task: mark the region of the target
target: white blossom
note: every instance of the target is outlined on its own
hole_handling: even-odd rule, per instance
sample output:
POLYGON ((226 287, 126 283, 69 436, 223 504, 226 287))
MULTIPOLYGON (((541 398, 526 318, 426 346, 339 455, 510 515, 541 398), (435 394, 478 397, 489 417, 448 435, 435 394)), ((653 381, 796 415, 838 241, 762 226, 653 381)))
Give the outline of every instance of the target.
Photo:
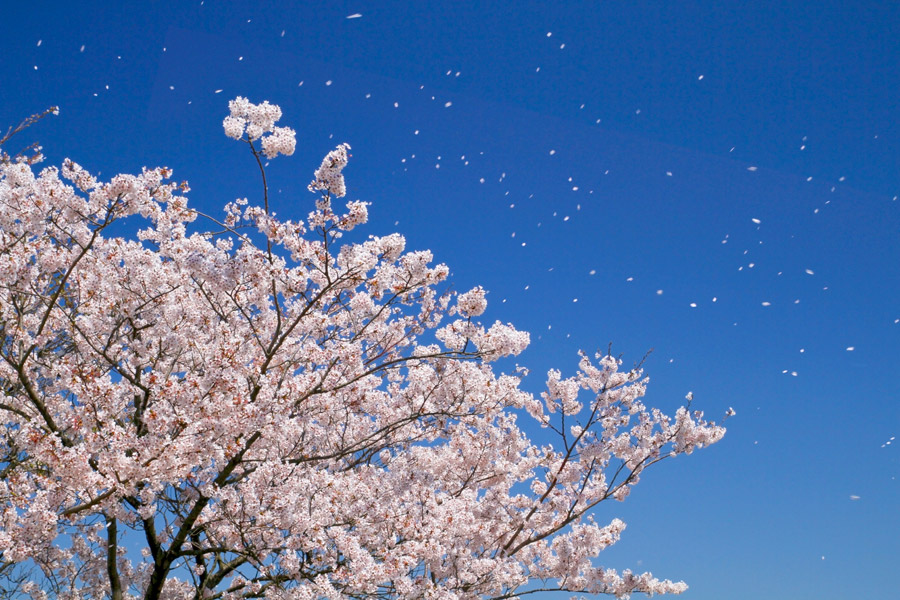
POLYGON ((315 172, 313 181, 308 185, 309 191, 316 191, 320 190, 328 192, 333 197, 338 198, 343 197, 346 193, 345 185, 342 171, 348 162, 348 154, 347 152, 350 148, 349 144, 343 143, 327 154, 319 168, 315 172))
POLYGON ((461 295, 457 299, 457 307, 460 314, 465 317, 474 317, 482 315, 487 307, 486 292, 480 285, 461 295))
MULTIPOLYGON (((202 223, 165 166, 101 181, 72 160, 35 172, 29 163, 0 163, 0 325, 0 379, 5 385, 0 421, 7 458, 0 481, 0 555, 4 562, 41 561, 21 590, 34 598, 96 598, 110 596, 109 539, 119 539, 118 572, 122 589, 162 598, 276 598, 345 600, 394 596, 450 600, 498 597, 541 580, 571 594, 681 593, 686 584, 597 566, 599 553, 618 541, 626 526, 622 521, 594 522, 599 503, 626 499, 648 466, 669 455, 689 453, 722 439, 725 429, 683 406, 671 417, 642 403, 648 381, 638 369, 621 372, 621 361, 609 355, 582 355, 572 374, 553 368, 540 396, 520 388, 525 368, 506 375, 493 361, 525 351, 530 335, 501 320, 486 326, 474 320, 486 311, 486 292, 479 286, 455 297, 446 290, 450 270, 426 250, 408 251, 400 233, 348 243, 336 236, 367 222, 369 203, 350 200, 343 215, 334 213, 330 199, 342 196, 349 146, 343 143, 325 157, 309 189, 324 192, 303 222, 282 219, 242 198, 226 205, 223 221, 202 223), (532 418, 547 438, 532 440, 532 418), (253 562, 233 568, 245 556, 253 562)), ((260 143, 266 157, 294 152, 294 131, 273 125, 282 115, 277 106, 237 97, 223 124, 228 137, 260 143)))
POLYGON ((267 101, 257 105, 253 104, 246 98, 239 96, 229 102, 230 114, 222 121, 226 136, 235 139, 241 139, 245 132, 249 141, 260 140, 263 152, 270 160, 279 154, 292 155, 296 145, 295 131, 287 127, 276 127, 275 123, 281 118, 282 112, 279 106, 271 104, 267 101))

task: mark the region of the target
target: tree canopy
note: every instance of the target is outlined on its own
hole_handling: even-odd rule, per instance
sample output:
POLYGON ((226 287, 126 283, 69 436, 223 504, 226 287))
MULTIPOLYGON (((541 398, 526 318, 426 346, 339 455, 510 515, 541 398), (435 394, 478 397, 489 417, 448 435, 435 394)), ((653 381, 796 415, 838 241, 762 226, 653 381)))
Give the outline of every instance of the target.
POLYGON ((623 500, 648 466, 720 440, 726 430, 684 406, 672 418, 642 404, 646 381, 639 366, 628 370, 611 354, 582 355, 574 376, 551 370, 539 397, 521 389, 522 368, 502 373, 497 361, 524 351, 530 336, 503 322, 481 323, 488 302, 481 286, 458 294, 448 284, 448 268, 426 251, 408 251, 400 233, 345 243, 341 235, 366 223, 369 204, 354 200, 341 207, 349 146, 343 143, 325 157, 308 188, 318 196, 305 220, 281 220, 270 211, 263 159, 295 151, 294 130, 277 126, 279 107, 238 97, 223 124, 226 135, 242 142, 260 166, 262 200, 229 202, 222 217, 202 214, 187 204, 188 184, 174 182, 167 167, 100 181, 72 160, 36 172, 40 148, 15 157, 0 155, 0 424, 0 574, 9 594, 45 598, 512 598, 547 589, 592 594, 679 593, 686 584, 598 566, 598 553, 618 540, 625 524, 595 522, 594 507, 608 499, 623 500), (534 419, 547 434, 532 442, 518 423, 534 419), (125 220, 134 236, 115 235, 113 225, 125 220))

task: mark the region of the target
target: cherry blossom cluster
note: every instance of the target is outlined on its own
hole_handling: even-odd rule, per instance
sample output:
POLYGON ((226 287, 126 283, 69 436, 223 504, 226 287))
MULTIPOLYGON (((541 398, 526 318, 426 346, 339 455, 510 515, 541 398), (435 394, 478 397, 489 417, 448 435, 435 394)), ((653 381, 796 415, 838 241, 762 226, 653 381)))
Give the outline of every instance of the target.
POLYGON ((269 159, 273 158, 279 154, 290 155, 294 154, 296 143, 295 131, 291 128, 274 126, 282 115, 281 108, 266 101, 257 105, 253 104, 246 98, 239 96, 229 102, 230 114, 223 120, 224 133, 229 137, 238 140, 246 133, 248 140, 253 141, 260 139, 263 152, 269 159))
POLYGON ((342 173, 343 168, 348 164, 348 151, 350 148, 349 144, 344 143, 339 145, 336 149, 328 153, 315 173, 313 181, 308 185, 309 191, 325 191, 333 197, 338 198, 343 197, 346 193, 345 183, 342 173))
POLYGON ((464 317, 476 317, 482 315, 487 308, 486 292, 480 285, 461 295, 457 299, 457 309, 460 315, 464 317))
MULTIPOLYGON (((507 322, 480 323, 488 298, 481 286, 457 295, 447 290, 449 270, 426 250, 408 250, 400 233, 339 244, 340 234, 367 221, 368 204, 354 200, 343 215, 332 212, 330 198, 345 195, 343 176, 349 146, 343 144, 327 155, 309 188, 325 192, 304 222, 283 220, 248 198, 228 204, 222 220, 201 221, 166 167, 102 181, 71 160, 36 172, 27 162, 0 163, 0 380, 5 395, 0 403, 0 568, 22 573, 21 594, 35 598, 277 598, 282 599, 512 598, 542 589, 588 594, 681 593, 687 585, 599 565, 600 554, 623 535, 623 521, 595 522, 600 503, 624 499, 650 465, 717 442, 726 430, 685 407, 670 417, 643 404, 647 378, 608 354, 582 355, 573 376, 551 369, 541 395, 522 389, 523 368, 503 373, 499 358, 519 355, 530 337, 507 322), (519 420, 539 422, 545 436, 532 441, 519 420)), ((273 129, 281 110, 236 99, 225 125, 230 134, 256 139, 273 129)))

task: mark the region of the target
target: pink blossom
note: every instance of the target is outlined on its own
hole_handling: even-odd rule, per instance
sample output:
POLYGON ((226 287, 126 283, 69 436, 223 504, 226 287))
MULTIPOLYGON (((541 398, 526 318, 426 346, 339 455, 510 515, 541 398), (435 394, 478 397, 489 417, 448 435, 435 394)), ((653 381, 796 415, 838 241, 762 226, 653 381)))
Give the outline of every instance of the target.
POLYGON ((486 293, 483 287, 479 286, 461 295, 457 299, 457 307, 460 315, 466 317, 477 317, 484 313, 487 306, 486 293))
MULTIPOLYGON (((648 381, 639 369, 621 370, 621 361, 609 355, 581 355, 574 373, 549 370, 543 395, 521 389, 522 368, 506 374, 497 359, 522 354, 531 338, 508 323, 481 324, 487 293, 479 286, 452 299, 446 283, 450 271, 426 250, 408 251, 400 233, 345 244, 339 235, 368 221, 369 203, 354 200, 338 215, 330 199, 343 196, 348 145, 341 144, 324 159, 309 189, 324 192, 303 222, 282 219, 243 198, 226 205, 222 218, 199 217, 165 166, 101 181, 71 160, 36 172, 25 162, 0 161, 0 300, 2 408, 4 477, 0 483, 0 551, 3 561, 35 566, 21 591, 35 597, 93 598, 138 593, 150 598, 253 597, 328 599, 393 596, 456 599, 513 595, 540 578, 548 588, 578 594, 681 593, 686 584, 599 566, 601 552, 618 541, 626 526, 621 520, 595 523, 600 503, 625 499, 648 467, 672 455, 687 454, 721 439, 726 430, 683 406, 671 417, 642 403, 648 381), (532 441, 520 419, 538 422, 546 435, 532 441)), ((282 116, 279 107, 237 97, 224 124, 227 136, 260 142, 266 157, 294 152, 294 131, 273 125, 282 116)))
POLYGON ((337 146, 336 149, 328 153, 315 173, 313 181, 308 186, 310 191, 322 190, 337 198, 342 197, 346 194, 344 179, 342 173, 343 168, 348 164, 348 154, 347 152, 350 148, 349 144, 344 143, 337 146))
POLYGON ((248 99, 240 96, 229 102, 230 113, 223 121, 224 132, 228 137, 239 140, 246 133, 249 142, 260 139, 263 152, 270 160, 279 154, 292 155, 296 145, 296 135, 293 129, 285 127, 276 127, 275 123, 281 118, 282 114, 281 108, 266 101, 258 105, 250 103, 248 99))

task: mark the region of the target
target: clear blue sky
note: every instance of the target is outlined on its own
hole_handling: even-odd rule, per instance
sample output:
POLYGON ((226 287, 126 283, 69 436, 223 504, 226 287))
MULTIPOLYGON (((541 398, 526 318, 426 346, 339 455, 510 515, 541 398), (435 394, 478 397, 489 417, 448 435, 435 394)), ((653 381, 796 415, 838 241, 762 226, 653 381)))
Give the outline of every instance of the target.
POLYGON ((299 139, 295 156, 274 160, 268 171, 277 213, 302 219, 315 198, 304 189, 324 154, 341 141, 352 144, 347 195, 372 202, 367 233, 403 232, 412 248, 429 248, 450 267, 458 290, 481 284, 490 290, 488 319, 506 320, 532 332, 533 345, 520 359, 533 370, 525 387, 539 392, 547 367, 573 372, 577 350, 612 347, 631 363, 648 351, 649 403, 672 411, 693 390, 696 406, 717 418, 731 405, 738 412, 723 443, 649 471, 626 503, 606 506, 599 516, 628 522, 622 541, 601 557, 611 567, 644 569, 691 584, 686 600, 886 598, 897 590, 895 570, 900 556, 900 441, 900 414, 900 200, 900 5, 888 2, 330 2, 196 2, 21 2, 4 4, 0 62, 0 125, 4 128, 55 103, 62 112, 17 140, 44 142, 50 164, 69 157, 105 177, 164 164, 192 184, 191 203, 209 212, 238 197, 258 197, 259 185, 252 158, 221 131, 228 100, 238 95, 279 104, 299 139))

